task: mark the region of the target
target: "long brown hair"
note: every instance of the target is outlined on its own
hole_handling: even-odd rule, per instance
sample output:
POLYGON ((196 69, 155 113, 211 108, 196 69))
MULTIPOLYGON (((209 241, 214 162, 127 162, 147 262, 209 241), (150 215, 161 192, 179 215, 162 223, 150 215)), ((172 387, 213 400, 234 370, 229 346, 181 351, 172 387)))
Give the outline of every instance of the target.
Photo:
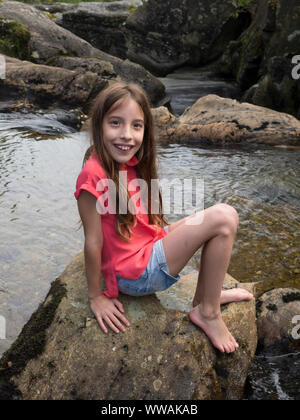
MULTIPOLYGON (((108 177, 113 180, 116 186, 116 233, 128 243, 132 235, 131 225, 136 226, 137 221, 136 216, 129 211, 125 214, 119 214, 119 202, 120 198, 119 183, 119 164, 111 158, 104 145, 102 129, 101 129, 104 116, 117 101, 127 98, 132 98, 141 108, 144 114, 144 135, 142 144, 135 156, 139 161, 136 167, 137 177, 146 181, 148 188, 148 211, 149 223, 162 227, 169 224, 162 213, 162 199, 160 190, 158 196, 159 203, 155 203, 159 213, 155 214, 151 212, 151 185, 151 179, 157 179, 157 156, 155 139, 154 134, 154 124, 149 101, 145 92, 139 85, 133 83, 115 82, 98 94, 94 101, 91 109, 88 128, 90 133, 91 145, 87 150, 84 157, 82 168, 94 150, 96 151, 99 162, 105 171, 108 177)), ((130 198, 131 197, 127 189, 127 205, 130 198)))

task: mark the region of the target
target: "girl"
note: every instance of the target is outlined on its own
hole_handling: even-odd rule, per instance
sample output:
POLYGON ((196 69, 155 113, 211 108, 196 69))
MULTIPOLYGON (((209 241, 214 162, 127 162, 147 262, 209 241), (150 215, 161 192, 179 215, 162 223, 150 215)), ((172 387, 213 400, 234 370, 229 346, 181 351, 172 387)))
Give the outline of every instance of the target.
POLYGON ((239 346, 223 322, 221 315, 220 304, 236 301, 253 299, 252 294, 242 289, 222 290, 222 286, 229 263, 234 239, 238 224, 238 215, 234 208, 226 204, 218 204, 171 224, 167 222, 162 212, 162 200, 160 192, 156 201, 158 211, 155 214, 147 210, 151 208, 151 180, 157 180, 156 157, 157 159, 153 128, 153 118, 148 100, 143 90, 136 84, 115 83, 107 88, 98 95, 92 107, 90 118, 90 130, 92 145, 87 151, 83 163, 83 168, 77 179, 75 197, 78 201, 79 212, 84 229, 85 239, 84 250, 89 299, 91 308, 102 330, 106 333, 109 326, 116 334, 130 326, 124 314, 123 306, 118 299, 118 291, 135 296, 150 294, 167 288, 180 279, 179 273, 198 249, 203 246, 199 275, 192 308, 189 314, 191 321, 205 331, 214 346, 222 352, 231 353, 239 346), (132 206, 137 189, 133 187, 136 180, 140 180, 148 187, 146 199, 140 199, 132 206), (101 290, 100 279, 101 270, 105 281, 106 291, 101 290), (131 200, 131 210, 120 211, 120 205, 128 204, 131 200))

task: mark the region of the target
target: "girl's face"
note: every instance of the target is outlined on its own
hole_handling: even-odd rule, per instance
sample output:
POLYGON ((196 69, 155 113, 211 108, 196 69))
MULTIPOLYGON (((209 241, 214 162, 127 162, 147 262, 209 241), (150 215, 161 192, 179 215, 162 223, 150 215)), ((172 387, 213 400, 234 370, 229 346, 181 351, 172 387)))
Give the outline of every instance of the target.
POLYGON ((131 159, 137 152, 142 145, 144 134, 144 114, 138 103, 133 98, 124 98, 126 99, 121 99, 114 104, 105 115, 103 119, 102 128, 103 139, 104 145, 111 158, 120 163, 125 163, 131 159))

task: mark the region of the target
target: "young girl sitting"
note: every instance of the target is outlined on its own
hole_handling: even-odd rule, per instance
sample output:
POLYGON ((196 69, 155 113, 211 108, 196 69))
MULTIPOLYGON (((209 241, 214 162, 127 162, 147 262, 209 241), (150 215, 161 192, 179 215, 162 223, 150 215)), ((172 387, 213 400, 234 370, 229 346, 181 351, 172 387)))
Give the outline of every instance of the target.
POLYGON ((238 225, 238 215, 234 208, 224 203, 220 203, 170 224, 166 220, 162 212, 162 198, 159 190, 156 200, 156 212, 151 212, 154 199, 151 193, 151 180, 157 180, 156 161, 157 157, 154 137, 153 120, 149 103, 145 93, 137 84, 116 83, 100 92, 95 101, 91 111, 90 126, 92 145, 87 151, 83 163, 83 168, 77 179, 75 196, 84 230, 85 239, 84 250, 89 299, 91 308, 102 330, 107 334, 107 326, 117 334, 131 325, 124 315, 124 308, 118 298, 118 291, 132 296, 142 296, 166 289, 180 279, 179 273, 199 248, 203 246, 198 281, 190 313, 190 320, 205 332, 214 346, 222 352, 232 352, 239 346, 221 318, 220 304, 229 302, 253 299, 252 294, 242 289, 221 290, 229 263, 233 244, 238 225), (135 200, 137 192, 145 191, 143 185, 149 188, 144 199, 135 200), (101 270, 105 281, 106 291, 101 290, 100 279, 101 270))

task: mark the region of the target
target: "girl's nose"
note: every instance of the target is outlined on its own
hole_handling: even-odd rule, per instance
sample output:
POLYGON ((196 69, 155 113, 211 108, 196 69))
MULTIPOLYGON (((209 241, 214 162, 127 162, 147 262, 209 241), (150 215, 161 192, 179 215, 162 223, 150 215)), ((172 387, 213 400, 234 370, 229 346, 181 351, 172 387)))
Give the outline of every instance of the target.
POLYGON ((131 139, 132 135, 131 133, 131 129, 130 125, 124 125, 122 133, 122 137, 126 139, 131 139))

